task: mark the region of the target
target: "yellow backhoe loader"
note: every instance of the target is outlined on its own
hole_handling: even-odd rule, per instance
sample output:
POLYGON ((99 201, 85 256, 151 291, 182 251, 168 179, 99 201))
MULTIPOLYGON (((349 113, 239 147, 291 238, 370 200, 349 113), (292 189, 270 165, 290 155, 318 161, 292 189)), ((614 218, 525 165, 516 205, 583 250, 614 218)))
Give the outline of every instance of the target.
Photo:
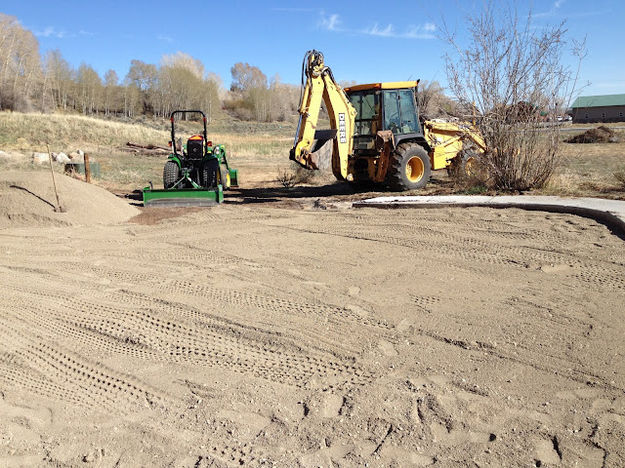
POLYGON ((410 190, 424 187, 429 180, 432 170, 455 168, 469 172, 477 154, 486 150, 484 141, 478 132, 468 124, 428 121, 420 122, 416 100, 419 81, 392 82, 357 85, 343 89, 335 80, 330 68, 324 64, 323 54, 315 50, 306 52, 303 64, 303 84, 299 109, 300 118, 290 158, 308 169, 319 169, 323 162, 319 149, 331 146, 331 169, 337 179, 355 183, 375 183, 382 184, 393 190, 410 190), (327 130, 316 130, 322 99, 329 115, 331 129, 327 130))

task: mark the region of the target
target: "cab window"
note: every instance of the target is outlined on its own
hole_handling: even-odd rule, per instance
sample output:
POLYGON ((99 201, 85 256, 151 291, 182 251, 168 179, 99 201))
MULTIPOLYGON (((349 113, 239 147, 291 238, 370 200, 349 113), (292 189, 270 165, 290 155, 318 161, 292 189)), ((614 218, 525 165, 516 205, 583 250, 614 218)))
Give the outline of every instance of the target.
POLYGON ((379 91, 365 91, 363 92, 357 92, 350 94, 349 98, 351 103, 356 110, 355 127, 355 132, 354 136, 359 136, 374 135, 377 130, 376 125, 379 118, 380 110, 380 95, 379 91))
POLYGON ((416 118, 414 95, 412 90, 403 90, 399 92, 399 99, 401 119, 401 133, 416 133, 418 129, 416 118))
POLYGON ((404 90, 394 90, 386 91, 384 95, 384 118, 385 128, 396 134, 418 133, 417 117, 415 108, 414 95, 411 89, 404 90))

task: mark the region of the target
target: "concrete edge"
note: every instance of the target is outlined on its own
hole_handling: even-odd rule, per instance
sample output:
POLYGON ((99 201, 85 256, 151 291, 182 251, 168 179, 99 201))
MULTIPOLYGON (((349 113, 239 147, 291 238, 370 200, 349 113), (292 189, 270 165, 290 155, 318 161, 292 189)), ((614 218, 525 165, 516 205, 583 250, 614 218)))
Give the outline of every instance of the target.
POLYGON ((509 208, 517 208, 532 211, 543 211, 547 212, 571 214, 592 219, 606 226, 616 235, 625 241, 625 220, 611 212, 590 207, 533 202, 524 203, 506 202, 500 202, 495 204, 488 201, 463 202, 428 202, 410 201, 402 202, 398 201, 380 202, 367 202, 367 200, 352 203, 352 208, 371 208, 386 209, 409 208, 443 208, 456 207, 460 208, 475 207, 482 207, 502 209, 509 208))

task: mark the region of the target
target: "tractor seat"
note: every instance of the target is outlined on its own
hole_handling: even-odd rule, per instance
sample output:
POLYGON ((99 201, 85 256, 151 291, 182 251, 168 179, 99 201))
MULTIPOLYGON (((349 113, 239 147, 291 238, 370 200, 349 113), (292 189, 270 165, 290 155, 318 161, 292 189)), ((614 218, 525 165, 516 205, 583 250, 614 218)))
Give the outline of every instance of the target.
POLYGON ((198 160, 202 159, 204 155, 204 139, 202 135, 193 135, 188 139, 187 146, 187 156, 189 159, 198 160))

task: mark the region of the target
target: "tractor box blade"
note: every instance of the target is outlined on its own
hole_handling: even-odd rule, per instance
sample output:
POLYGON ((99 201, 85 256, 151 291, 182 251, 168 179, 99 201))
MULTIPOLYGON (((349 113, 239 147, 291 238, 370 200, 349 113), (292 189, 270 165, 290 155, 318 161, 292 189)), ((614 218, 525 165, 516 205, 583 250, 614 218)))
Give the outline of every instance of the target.
POLYGON ((143 203, 145 207, 166 206, 211 206, 223 202, 223 190, 220 184, 217 188, 207 189, 152 189, 149 187, 143 188, 143 203))

